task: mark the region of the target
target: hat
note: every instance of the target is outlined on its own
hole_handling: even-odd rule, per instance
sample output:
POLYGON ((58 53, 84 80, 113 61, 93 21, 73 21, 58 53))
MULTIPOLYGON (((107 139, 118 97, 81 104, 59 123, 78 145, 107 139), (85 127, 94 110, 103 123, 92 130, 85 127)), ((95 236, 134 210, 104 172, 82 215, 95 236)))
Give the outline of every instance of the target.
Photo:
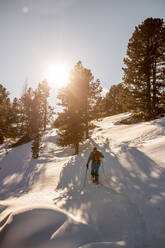
POLYGON ((97 150, 97 147, 94 147, 93 150, 97 150))

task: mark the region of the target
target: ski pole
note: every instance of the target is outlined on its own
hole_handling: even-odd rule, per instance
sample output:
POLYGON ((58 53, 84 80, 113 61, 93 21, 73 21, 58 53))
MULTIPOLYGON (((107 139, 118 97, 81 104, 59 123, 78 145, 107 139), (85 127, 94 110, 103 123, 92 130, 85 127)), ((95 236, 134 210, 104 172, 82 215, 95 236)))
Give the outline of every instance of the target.
POLYGON ((86 168, 85 179, 84 177, 83 189, 85 187, 86 183, 87 174, 88 168, 86 168))

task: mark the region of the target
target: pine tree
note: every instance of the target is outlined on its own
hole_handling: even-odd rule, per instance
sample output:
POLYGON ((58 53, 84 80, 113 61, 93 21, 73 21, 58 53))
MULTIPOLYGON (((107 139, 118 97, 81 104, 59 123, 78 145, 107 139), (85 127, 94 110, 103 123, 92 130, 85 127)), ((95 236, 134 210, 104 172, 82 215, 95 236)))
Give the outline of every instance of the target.
POLYGON ((15 97, 12 103, 11 108, 11 114, 12 128, 12 132, 14 137, 19 137, 20 133, 20 108, 19 100, 15 97))
MULTIPOLYGON (((83 67, 83 66, 80 60, 75 66, 71 74, 70 81, 66 88, 61 89, 58 98, 61 101, 60 105, 64 108, 63 113, 59 115, 59 119, 62 126, 60 127, 58 132, 59 136, 58 143, 63 146, 74 145, 75 149, 75 154, 77 154, 79 149, 79 143, 84 141, 84 139, 89 137, 89 124, 93 117, 93 113, 92 112, 102 89, 101 88, 99 80, 94 81, 93 75, 90 70, 83 67)), ((58 122, 56 119, 56 123, 58 122)))
POLYGON ((110 88, 110 89, 106 96, 106 106, 107 110, 109 113, 109 115, 112 115, 117 114, 122 112, 122 108, 119 101, 118 97, 119 97, 120 90, 118 86, 114 85, 110 88))
POLYGON ((10 119, 9 117, 10 109, 10 99, 8 98, 9 94, 4 86, 0 84, 0 143, 4 143, 3 142, 6 136, 7 138, 9 134, 10 119))
POLYGON ((40 149, 41 151, 40 138, 40 133, 36 133, 36 134, 33 141, 31 149, 32 149, 32 157, 36 159, 37 158, 39 157, 40 149))
POLYGON ((93 110, 94 115, 93 113, 93 119, 97 119, 107 116, 106 110, 105 107, 105 98, 101 96, 97 99, 97 100, 93 110))
POLYGON ((129 107, 127 103, 127 99, 129 95, 129 93, 122 83, 116 85, 112 85, 106 95, 101 100, 100 98, 100 102, 98 102, 96 109, 98 111, 98 115, 99 117, 103 117, 121 113, 129 110, 129 107))
POLYGON ((62 146, 73 146, 75 150, 75 153, 73 154, 78 154, 79 152, 79 143, 83 142, 84 140, 84 130, 85 130, 80 113, 78 111, 72 109, 68 110, 65 110, 63 114, 63 123, 66 123, 58 129, 57 133, 59 137, 58 138, 57 143, 62 146))
MULTIPOLYGON (((101 98, 102 88, 100 84, 100 80, 98 79, 95 81, 90 82, 89 88, 88 99, 88 107, 87 105, 88 113, 88 118, 89 126, 91 121, 97 118, 97 110, 95 113, 96 107, 99 103, 102 97, 101 98)), ((87 139, 89 137, 88 133, 88 129, 87 132, 87 136, 86 134, 87 139)))
POLYGON ((72 73, 71 81, 73 85, 73 89, 71 86, 71 89, 75 96, 77 96, 79 103, 80 107, 80 111, 83 117, 83 121, 85 125, 85 128, 86 138, 89 138, 89 129, 90 121, 94 119, 96 117, 95 114, 94 109, 98 100, 101 96, 101 93, 102 89, 100 85, 100 80, 98 79, 94 82, 94 77, 90 69, 84 68, 80 60, 75 66, 74 69, 74 73, 72 73))
POLYGON ((46 130, 46 128, 50 121, 51 117, 52 116, 54 112, 53 113, 53 108, 49 106, 48 102, 48 98, 50 94, 50 88, 46 80, 45 80, 40 83, 39 84, 37 89, 37 93, 39 97, 40 105, 41 119, 42 119, 41 123, 43 130, 46 130))
POLYGON ((53 109, 49 104, 47 99, 49 96, 49 91, 50 89, 46 81, 42 81, 42 83, 39 83, 38 88, 33 92, 32 103, 32 110, 31 125, 32 135, 34 139, 32 145, 32 157, 34 158, 38 158, 41 149, 40 140, 40 133, 42 130, 46 130, 47 125, 51 120, 52 115, 54 114, 53 109))
POLYGON ((4 125, 5 136, 8 138, 12 137, 13 138, 14 136, 12 122, 12 114, 11 112, 12 106, 11 102, 9 98, 7 98, 5 102, 4 100, 3 107, 3 112, 4 110, 3 116, 5 120, 4 125))
POLYGON ((31 124, 31 130, 32 136, 36 136, 36 134, 37 134, 41 131, 42 127, 42 119, 41 102, 40 95, 39 95, 37 90, 33 92, 33 96, 31 104, 32 111, 31 120, 30 126, 31 124))
POLYGON ((150 118, 155 117, 159 111, 159 109, 161 98, 160 96, 163 89, 165 61, 164 59, 165 49, 165 28, 164 24, 163 19, 155 18, 147 18, 143 23, 136 27, 134 32, 131 38, 128 43, 127 56, 124 60, 125 66, 127 67, 123 68, 124 72, 124 83, 131 95, 134 100, 132 103, 132 109, 137 110, 143 111, 150 118))
POLYGON ((32 136, 32 115, 32 110, 33 96, 34 92, 33 92, 32 88, 29 88, 24 94, 21 98, 20 100, 21 108, 20 119, 22 124, 21 125, 21 134, 25 137, 29 138, 29 140, 32 136))
POLYGON ((76 97, 79 95, 73 95, 71 90, 70 89, 69 85, 65 88, 60 90, 58 97, 61 101, 60 105, 63 106, 63 112, 59 115, 61 119, 60 124, 61 124, 57 132, 59 137, 57 141, 58 144, 62 146, 73 146, 75 150, 75 154, 79 154, 79 143, 84 141, 84 133, 85 129, 80 108, 80 104, 76 97))
POLYGON ((67 109, 72 107, 74 111, 78 112, 81 117, 81 120, 85 129, 86 138, 89 138, 89 129, 91 120, 92 120, 96 117, 94 113, 94 110, 97 102, 101 95, 102 88, 101 88, 99 80, 94 81, 94 78, 91 72, 91 70, 84 68, 80 60, 74 67, 74 68, 71 74, 70 81, 70 82, 66 88, 61 90, 58 96, 58 97, 61 101, 60 105, 67 109))

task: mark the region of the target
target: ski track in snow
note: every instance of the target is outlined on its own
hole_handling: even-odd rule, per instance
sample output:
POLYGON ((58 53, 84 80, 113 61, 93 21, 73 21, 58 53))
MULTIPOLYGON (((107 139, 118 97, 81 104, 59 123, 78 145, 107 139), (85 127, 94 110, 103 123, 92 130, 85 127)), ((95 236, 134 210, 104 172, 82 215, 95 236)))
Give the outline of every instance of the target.
POLYGON ((132 125, 120 125, 119 121, 125 118, 130 114, 123 114, 105 118, 101 121, 96 122, 96 127, 90 139, 80 146, 80 155, 72 156, 72 149, 59 147, 56 143, 56 130, 48 130, 42 137, 42 151, 39 160, 31 159, 30 143, 10 150, 7 155, 5 145, 0 148, 0 161, 2 169, 0 173, 0 242, 1 248, 47 248, 51 247, 66 248, 102 248, 106 247, 113 248, 147 248, 164 247, 165 241, 164 233, 165 227, 163 217, 165 218, 164 210, 165 198, 165 166, 163 160, 165 125, 165 118, 158 120, 132 125), (86 161, 93 146, 97 146, 105 156, 100 169, 100 185, 91 184, 90 175, 90 170, 87 171, 87 177, 85 182, 86 161), (27 223, 31 223, 32 231, 27 223))
POLYGON ((112 191, 117 194, 124 197, 125 199, 125 205, 130 216, 134 239, 134 247, 137 248, 145 248, 147 247, 145 237, 145 222, 143 218, 143 216, 135 202, 132 201, 127 194, 115 192, 115 190, 108 185, 109 186, 104 186, 104 185, 102 186, 106 188, 105 189, 111 192, 112 191))

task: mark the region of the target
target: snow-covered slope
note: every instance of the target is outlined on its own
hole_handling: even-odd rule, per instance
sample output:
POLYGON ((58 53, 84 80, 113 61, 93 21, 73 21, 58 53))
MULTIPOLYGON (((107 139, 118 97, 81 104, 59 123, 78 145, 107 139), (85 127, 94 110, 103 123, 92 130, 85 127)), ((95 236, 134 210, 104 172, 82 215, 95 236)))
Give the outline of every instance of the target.
POLYGON ((71 148, 61 148, 56 143, 56 130, 49 130, 42 135, 42 152, 40 158, 35 160, 31 158, 31 147, 30 143, 11 149, 7 155, 4 147, 0 146, 0 248, 7 248, 71 248, 102 248, 106 247, 115 248, 123 247, 132 248, 165 248, 165 164, 164 160, 165 142, 165 118, 134 125, 122 125, 118 122, 129 115, 128 113, 105 118, 95 123, 96 127, 90 139, 80 146, 80 154, 73 157, 71 148), (87 173, 87 180, 85 181, 86 170, 85 166, 90 152, 94 145, 105 155, 100 170, 100 185, 91 184, 90 177, 90 169, 87 173))

